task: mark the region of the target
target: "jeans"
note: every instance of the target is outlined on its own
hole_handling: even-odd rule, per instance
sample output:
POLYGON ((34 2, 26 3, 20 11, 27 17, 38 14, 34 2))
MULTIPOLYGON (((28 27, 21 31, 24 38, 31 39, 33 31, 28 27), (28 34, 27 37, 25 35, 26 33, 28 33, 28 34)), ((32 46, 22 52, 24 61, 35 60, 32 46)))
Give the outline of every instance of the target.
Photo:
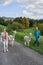
POLYGON ((36 42, 35 40, 34 45, 36 45, 36 43, 38 47, 39 45, 39 38, 36 38, 36 42))

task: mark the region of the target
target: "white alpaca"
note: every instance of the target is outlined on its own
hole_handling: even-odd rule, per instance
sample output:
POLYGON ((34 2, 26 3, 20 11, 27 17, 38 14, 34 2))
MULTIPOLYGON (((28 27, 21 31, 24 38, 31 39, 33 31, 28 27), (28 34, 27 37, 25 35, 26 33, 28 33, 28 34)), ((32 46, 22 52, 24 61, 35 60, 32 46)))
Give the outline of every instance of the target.
POLYGON ((14 32, 14 37, 13 35, 9 35, 9 44, 13 46, 12 47, 14 46, 14 42, 16 33, 16 31, 12 31, 14 32))
POLYGON ((10 35, 9 36, 9 45, 12 45, 13 48, 14 45, 14 36, 10 35))
POLYGON ((29 47, 29 42, 30 42, 32 37, 32 33, 29 33, 29 36, 24 36, 24 39, 25 43, 24 43, 26 47, 26 44, 27 42, 29 47))

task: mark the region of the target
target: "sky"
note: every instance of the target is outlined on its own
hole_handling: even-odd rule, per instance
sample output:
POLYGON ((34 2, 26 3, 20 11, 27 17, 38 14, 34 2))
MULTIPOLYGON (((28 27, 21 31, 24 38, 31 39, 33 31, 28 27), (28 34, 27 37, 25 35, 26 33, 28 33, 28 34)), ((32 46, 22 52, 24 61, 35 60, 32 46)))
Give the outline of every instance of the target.
POLYGON ((3 17, 1 16, 11 17, 15 17, 13 18, 18 17, 22 17, 20 16, 25 17, 36 19, 43 19, 43 0, 0 0, 0 16, 3 17))

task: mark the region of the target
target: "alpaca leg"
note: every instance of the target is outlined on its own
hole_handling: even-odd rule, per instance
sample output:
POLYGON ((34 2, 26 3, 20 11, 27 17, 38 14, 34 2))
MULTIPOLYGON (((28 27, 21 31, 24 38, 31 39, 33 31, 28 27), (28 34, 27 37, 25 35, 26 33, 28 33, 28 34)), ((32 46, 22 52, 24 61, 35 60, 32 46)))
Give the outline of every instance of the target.
POLYGON ((14 45, 14 39, 12 42, 12 48, 14 45))
POLYGON ((8 41, 6 41, 6 51, 8 51, 8 41))
POLYGON ((28 45, 29 47, 29 43, 28 41, 28 45))
POLYGON ((25 47, 26 45, 26 40, 25 42, 25 47))

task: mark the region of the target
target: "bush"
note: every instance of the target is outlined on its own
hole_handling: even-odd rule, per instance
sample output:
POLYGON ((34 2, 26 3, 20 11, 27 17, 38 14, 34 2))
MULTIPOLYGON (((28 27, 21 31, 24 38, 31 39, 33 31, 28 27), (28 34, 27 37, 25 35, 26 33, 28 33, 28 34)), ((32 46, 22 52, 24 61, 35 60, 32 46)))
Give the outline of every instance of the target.
POLYGON ((41 33, 42 36, 43 34, 43 24, 39 24, 39 28, 41 33))
POLYGON ((0 25, 0 31, 1 33, 4 29, 5 27, 6 29, 6 26, 0 25))
POLYGON ((19 22, 15 22, 11 25, 11 29, 15 30, 22 29, 22 24, 18 23, 19 22))
POLYGON ((7 31, 9 35, 13 35, 13 30, 11 29, 11 25, 8 25, 7 27, 7 31))
POLYGON ((8 25, 7 28, 7 32, 9 32, 13 29, 11 29, 11 25, 8 25))

